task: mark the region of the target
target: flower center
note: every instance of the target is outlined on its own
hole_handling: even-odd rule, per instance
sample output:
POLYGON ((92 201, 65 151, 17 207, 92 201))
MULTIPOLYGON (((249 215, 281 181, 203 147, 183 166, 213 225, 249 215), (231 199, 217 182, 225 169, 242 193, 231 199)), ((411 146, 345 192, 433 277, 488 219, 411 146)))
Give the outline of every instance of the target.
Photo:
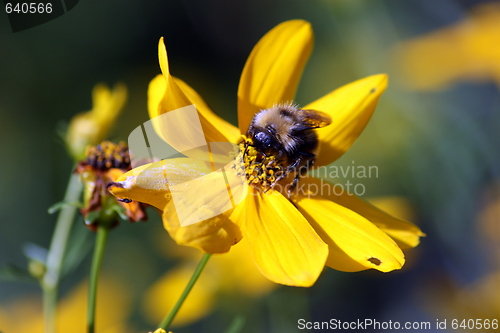
POLYGON ((123 141, 117 144, 107 141, 105 141, 96 146, 88 146, 86 152, 86 158, 85 163, 97 170, 105 171, 115 167, 123 170, 129 170, 131 163, 127 145, 123 141))
POLYGON ((266 191, 274 187, 277 182, 282 179, 282 175, 284 175, 285 168, 283 165, 283 160, 277 158, 277 156, 272 154, 265 154, 255 149, 252 139, 242 135, 243 141, 239 143, 240 149, 243 153, 243 162, 239 167, 238 174, 243 175, 244 174, 249 185, 266 191))

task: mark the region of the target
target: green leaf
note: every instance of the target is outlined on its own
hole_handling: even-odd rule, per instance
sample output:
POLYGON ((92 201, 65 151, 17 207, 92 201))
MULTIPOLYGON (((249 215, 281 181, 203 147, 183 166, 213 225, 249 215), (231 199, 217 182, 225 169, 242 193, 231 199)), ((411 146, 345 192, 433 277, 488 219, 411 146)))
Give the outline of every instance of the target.
POLYGON ((230 325, 225 332, 226 333, 237 333, 241 332, 244 327, 245 323, 245 317, 241 316, 236 316, 230 325))
POLYGON ((81 224, 74 226, 71 235, 68 242, 68 246, 66 254, 63 261, 61 274, 64 275, 68 274, 75 270, 82 262, 91 251, 93 244, 91 235, 95 234, 81 224))
POLYGON ((112 208, 120 217, 123 220, 127 221, 128 219, 127 215, 126 214, 126 209, 123 207, 119 205, 113 205, 112 208))
POLYGON ((92 211, 87 214, 87 215, 84 219, 86 220, 84 221, 86 225, 92 225, 94 221, 96 221, 100 216, 100 212, 102 211, 92 211))
POLYGON ((12 264, 7 264, 7 265, 0 267, 0 281, 5 281, 28 282, 34 282, 36 283, 37 281, 28 271, 17 266, 12 264))
POLYGON ((78 208, 82 208, 82 203, 78 202, 72 202, 62 201, 54 204, 48 208, 48 212, 49 214, 53 214, 57 212, 66 206, 74 206, 78 208))

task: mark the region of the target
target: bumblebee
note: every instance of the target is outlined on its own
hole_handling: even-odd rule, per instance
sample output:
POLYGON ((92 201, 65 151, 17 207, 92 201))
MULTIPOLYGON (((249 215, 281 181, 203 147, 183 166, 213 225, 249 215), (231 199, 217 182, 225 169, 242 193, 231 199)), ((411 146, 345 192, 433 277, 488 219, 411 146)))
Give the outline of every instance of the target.
POLYGON ((275 187, 276 183, 285 178, 292 173, 296 174, 288 191, 289 195, 295 189, 301 176, 305 175, 314 163, 318 146, 318 137, 314 130, 328 125, 332 122, 330 116, 320 111, 301 109, 297 106, 292 104, 280 104, 271 108, 263 110, 255 115, 250 125, 246 134, 248 142, 245 146, 245 150, 244 155, 248 151, 248 147, 252 146, 261 157, 257 160, 264 164, 267 156, 274 156, 272 163, 280 166, 280 170, 279 174, 270 185, 269 188, 275 187))

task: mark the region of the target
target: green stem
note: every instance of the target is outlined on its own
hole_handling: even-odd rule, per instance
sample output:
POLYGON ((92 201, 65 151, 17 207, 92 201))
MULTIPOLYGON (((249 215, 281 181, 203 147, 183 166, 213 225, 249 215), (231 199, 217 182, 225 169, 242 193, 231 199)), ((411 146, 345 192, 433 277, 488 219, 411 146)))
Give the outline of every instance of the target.
POLYGON ((99 274, 109 233, 109 227, 100 225, 98 228, 94 251, 92 260, 90 276, 89 287, 88 301, 87 314, 87 323, 88 333, 94 333, 95 329, 95 317, 97 289, 99 274))
MULTIPOLYGON (((55 322, 58 291, 58 287, 61 275, 61 271, 67 243, 77 209, 77 207, 70 205, 66 205, 60 210, 47 258, 46 265, 46 272, 41 282, 41 286, 43 290, 43 300, 45 333, 55 333, 55 322)), ((70 177, 64 199, 64 202, 75 202, 79 200, 83 188, 78 175, 72 173, 70 177)))
POLYGON ((212 254, 205 253, 193 274, 185 289, 172 310, 170 312, 159 325, 159 328, 162 328, 166 330, 173 320, 178 311, 192 289, 204 268, 209 259, 212 254))

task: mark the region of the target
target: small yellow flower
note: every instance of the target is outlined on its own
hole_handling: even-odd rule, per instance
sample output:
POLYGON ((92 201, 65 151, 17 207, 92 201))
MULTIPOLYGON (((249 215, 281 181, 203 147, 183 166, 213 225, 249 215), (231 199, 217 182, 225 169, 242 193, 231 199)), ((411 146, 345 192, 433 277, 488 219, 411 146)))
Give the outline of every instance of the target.
MULTIPOLYGON (((404 256, 401 250, 416 246, 422 233, 416 226, 390 216, 355 196, 346 194, 336 195, 331 191, 317 195, 307 191, 288 198, 276 190, 262 191, 259 185, 251 184, 248 194, 243 201, 230 211, 199 223, 181 227, 178 220, 170 193, 158 184, 177 183, 188 177, 182 158, 158 162, 137 168, 119 178, 118 186, 109 188, 115 196, 148 203, 163 211, 163 225, 178 244, 196 247, 208 253, 225 253, 243 237, 248 241, 254 260, 262 274, 272 281, 291 286, 312 286, 325 265, 344 271, 357 271, 372 268, 385 272, 401 268, 404 263, 404 256), (164 179, 165 171, 180 179, 164 179), (138 185, 137 174, 147 169, 142 175, 138 185), (140 187, 148 181, 150 186, 140 187)), ((208 142, 231 142, 237 144, 246 132, 254 115, 261 110, 292 101, 303 69, 312 49, 313 36, 310 24, 300 19, 281 23, 264 36, 254 48, 243 70, 238 90, 238 129, 214 114, 199 95, 184 82, 170 75, 166 50, 162 39, 159 44, 159 57, 162 73, 151 81, 148 94, 149 113, 152 118, 189 105, 195 105, 199 114, 201 126, 208 142)), ((347 151, 367 124, 387 83, 387 75, 375 75, 346 85, 307 105, 303 109, 319 110, 330 115, 333 123, 318 130, 319 150, 314 166, 325 166, 334 161, 347 151)), ((324 186, 319 180, 311 177, 303 177, 299 183, 308 189, 324 186)), ((220 195, 214 192, 214 201, 220 195)))
POLYGON ((500 6, 497 2, 478 5, 466 19, 448 27, 443 28, 413 39, 402 42, 397 48, 396 59, 399 64, 398 70, 402 72, 411 87, 416 89, 427 90, 441 89, 450 85, 455 82, 468 80, 475 81, 491 80, 500 85, 500 6))
POLYGON ((67 148, 71 155, 75 160, 81 160, 84 156, 85 150, 88 145, 95 145, 105 139, 115 121, 122 109, 127 99, 127 92, 126 87, 122 84, 117 84, 112 91, 103 84, 97 84, 92 91, 93 108, 89 111, 78 114, 73 117, 69 125, 65 140, 67 148))
MULTIPOLYGON (((149 332, 152 333, 167 333, 167 331, 163 330, 165 329, 159 328, 157 329, 153 332, 149 332)), ((168 333, 172 333, 174 332, 169 331, 168 333)))

